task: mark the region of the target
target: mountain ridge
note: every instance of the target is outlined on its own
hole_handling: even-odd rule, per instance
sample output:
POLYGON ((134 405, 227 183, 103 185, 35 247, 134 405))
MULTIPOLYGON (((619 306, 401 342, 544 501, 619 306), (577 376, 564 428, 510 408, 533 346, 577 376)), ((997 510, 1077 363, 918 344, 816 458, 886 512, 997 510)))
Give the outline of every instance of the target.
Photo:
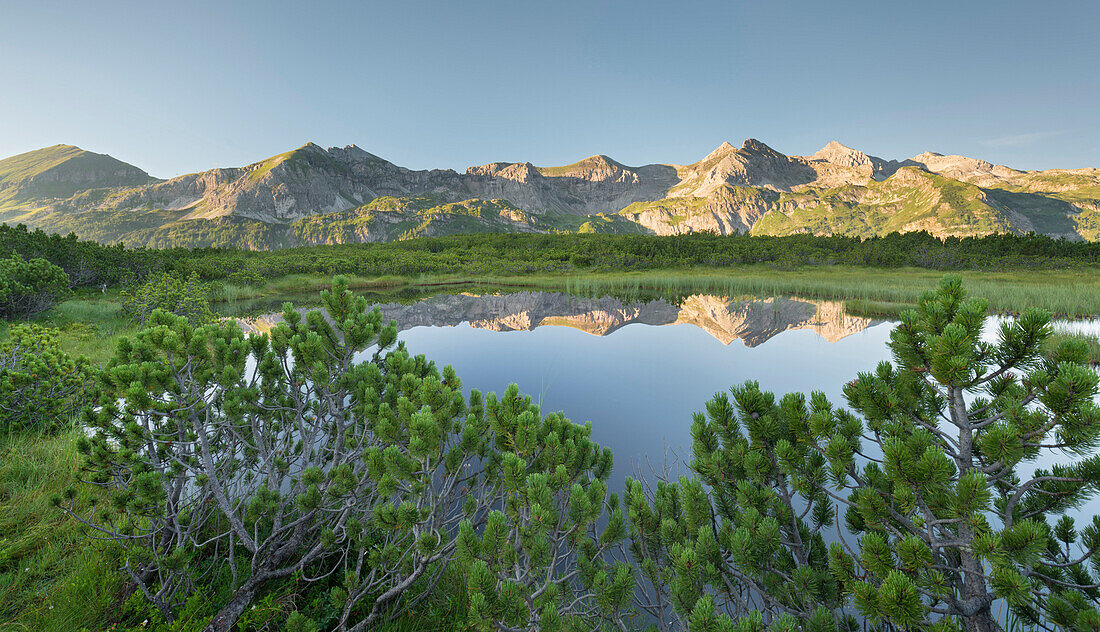
POLYGON ((1100 239, 1100 168, 1022 171, 976 158, 925 152, 904 160, 885 160, 833 140, 810 156, 787 155, 751 137, 738 147, 726 141, 695 163, 629 166, 601 153, 567 165, 545 167, 526 162, 496 162, 472 166, 461 172, 450 169, 412 170, 353 145, 325 149, 313 143, 240 167, 223 167, 163 180, 109 156, 62 144, 0 160, 0 221, 130 245, 236 245, 247 248, 267 248, 303 243, 388 240, 457 232, 643 232, 666 234, 701 231, 782 234, 797 232, 867 236, 894 231, 926 230, 941 236, 979 235, 994 232, 1035 232, 1074 239, 1100 239))

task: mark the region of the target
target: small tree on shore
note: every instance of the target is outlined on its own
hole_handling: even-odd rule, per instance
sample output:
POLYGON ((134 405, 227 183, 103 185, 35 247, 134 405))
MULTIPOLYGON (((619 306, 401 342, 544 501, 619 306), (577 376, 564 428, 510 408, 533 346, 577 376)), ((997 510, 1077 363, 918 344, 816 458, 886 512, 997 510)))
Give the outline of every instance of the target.
POLYGON ((68 275, 59 267, 42 258, 26 260, 16 252, 10 258, 0 259, 0 319, 10 320, 28 318, 52 308, 71 294, 68 275))
POLYGON ((246 337, 234 323, 215 323, 195 328, 186 318, 157 309, 134 341, 121 340, 118 353, 104 372, 98 409, 88 412, 88 424, 96 433, 80 447, 89 455, 90 482, 110 489, 113 505, 81 519, 106 536, 127 544, 123 568, 139 591, 171 622, 186 597, 207 578, 229 581, 232 593, 205 628, 212 632, 228 631, 268 583, 295 575, 307 580, 326 577, 365 558, 380 564, 351 583, 367 589, 352 594, 347 611, 365 599, 369 621, 413 583, 440 552, 454 549, 440 540, 461 497, 459 476, 486 439, 481 432, 463 432, 464 401, 456 378, 445 386, 434 366, 421 357, 411 358, 402 348, 389 352, 397 333, 338 279, 332 291, 321 293, 326 312, 313 311, 304 317, 287 305, 284 320, 267 335, 246 337), (436 494, 423 486, 438 476, 453 479, 436 494), (409 456, 435 455, 434 460, 409 464, 409 456), (355 356, 374 346, 373 358, 357 361, 355 356))
MULTIPOLYGON (((340 279, 321 297, 325 310, 302 315, 286 304, 282 321, 267 335, 247 337, 231 321, 195 326, 185 317, 157 309, 133 341, 125 339, 102 374, 97 409, 85 412, 93 436, 79 446, 88 456, 89 482, 109 489, 112 504, 80 519, 106 537, 124 544, 123 572, 169 623, 194 591, 224 583, 230 592, 206 625, 207 632, 227 632, 265 589, 283 579, 333 583, 338 631, 373 628, 426 600, 459 550, 467 561, 491 556, 491 526, 505 520, 505 529, 523 541, 523 553, 511 562, 517 594, 526 595, 528 628, 547 617, 597 616, 608 585, 622 586, 624 567, 609 579, 599 556, 617 537, 611 525, 603 542, 591 540, 604 509, 610 454, 588 440, 589 430, 554 414, 543 419, 513 385, 503 400, 471 393, 468 405, 457 375, 395 345, 396 330, 340 279), (545 532, 550 516, 561 524, 545 532), (561 567, 581 563, 577 573, 561 567)), ((471 585, 471 602, 495 604, 495 583, 471 585)), ((491 623, 506 616, 478 609, 491 623)), ((57 498, 64 509, 76 516, 73 505, 57 498)))
POLYGON ((160 272, 143 281, 121 291, 123 309, 138 325, 145 325, 154 312, 159 309, 175 315, 185 317, 191 325, 196 326, 208 323, 217 319, 217 315, 211 309, 210 300, 216 284, 202 281, 196 272, 184 278, 167 272, 160 272))
POLYGON ((623 514, 615 495, 608 496, 606 480, 611 471, 613 454, 590 440, 591 427, 575 425, 558 412, 543 416, 538 408, 512 384, 500 398, 490 394, 486 402, 486 422, 492 433, 494 451, 484 467, 485 481, 498 499, 482 528, 468 519, 461 525, 456 562, 469 591, 468 625, 471 629, 497 632, 596 629, 606 622, 625 630, 624 620, 634 580, 630 569, 624 562, 612 563, 605 555, 618 545, 623 533, 623 514))
POLYGON ((859 537, 858 549, 845 556, 841 544, 833 544, 833 570, 866 618, 901 628, 989 632, 1002 630, 992 607, 1001 599, 1019 622, 1039 630, 1099 630, 1100 521, 1095 517, 1081 529, 1066 513, 1095 495, 1100 483, 1100 457, 1092 455, 1100 440, 1100 409, 1094 404, 1099 376, 1087 366, 1085 344, 1071 340, 1061 343, 1051 358, 1044 358, 1040 347, 1051 332, 1048 315, 1033 310, 1000 327, 994 343, 982 339, 987 302, 967 297, 958 277, 946 277, 935 292, 925 293, 917 309, 904 313, 890 340, 896 364, 882 363, 875 372, 861 374, 844 388, 847 401, 865 419, 864 433, 854 432, 846 414, 835 415, 831 423, 812 425, 811 443, 828 457, 837 502, 844 508, 847 527, 859 537), (866 443, 882 456, 857 460, 856 454, 868 454, 866 443), (1050 464, 1030 471, 1024 468, 1040 459, 1050 464))

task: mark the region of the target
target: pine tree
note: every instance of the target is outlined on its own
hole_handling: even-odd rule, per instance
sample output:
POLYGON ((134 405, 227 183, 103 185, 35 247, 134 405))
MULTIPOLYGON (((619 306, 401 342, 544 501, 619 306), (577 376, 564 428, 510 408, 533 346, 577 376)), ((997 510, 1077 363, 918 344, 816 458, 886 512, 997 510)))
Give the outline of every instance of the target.
POLYGON ((753 630, 765 625, 777 630, 833 631, 854 629, 855 621, 843 612, 842 587, 830 572, 825 533, 834 523, 833 505, 820 486, 827 478, 826 459, 803 442, 810 426, 832 417, 832 411, 823 395, 815 393, 809 406, 801 395, 788 395, 779 402, 753 382, 731 389, 733 400, 721 393, 707 404, 706 414, 697 413, 692 428, 693 442, 691 468, 698 478, 682 477, 677 484, 661 481, 651 491, 639 480, 628 480, 626 496, 630 529, 630 550, 642 580, 634 598, 639 608, 656 619, 659 630, 753 630))
POLYGON ((88 393, 92 372, 89 362, 83 357, 74 358, 64 352, 59 341, 59 331, 32 324, 18 324, 11 327, 6 340, 0 342, 0 431, 6 432, 34 429, 40 431, 50 431, 69 423, 79 412, 88 393))
POLYGON ((490 440, 475 415, 469 418, 460 383, 449 368, 440 373, 432 363, 394 346, 397 331, 338 277, 331 292, 321 292, 325 312, 313 311, 304 316, 287 305, 283 321, 267 335, 246 337, 234 323, 219 322, 196 327, 187 318, 157 309, 134 339, 120 341, 118 352, 102 373, 97 408, 86 411, 87 425, 96 432, 80 446, 88 456, 89 482, 110 490, 112 504, 80 519, 102 534, 125 545, 123 571, 170 623, 182 603, 199 587, 227 579, 232 593, 207 625, 208 632, 226 631, 270 582, 294 576, 309 582, 346 572, 340 628, 362 629, 400 606, 397 599, 414 586, 433 585, 454 545, 459 520, 486 514, 487 499, 478 495, 470 510, 464 504, 473 464, 486 455, 490 440))
POLYGON ((612 452, 590 441, 591 425, 575 425, 559 413, 543 416, 529 397, 521 397, 516 386, 511 384, 501 398, 491 395, 485 402, 487 424, 492 433, 495 449, 485 466, 486 482, 501 498, 482 529, 469 520, 461 524, 456 561, 469 591, 468 623, 471 629, 504 632, 516 630, 543 631, 593 629, 603 620, 622 628, 634 580, 628 564, 610 562, 606 556, 623 536, 623 516, 616 495, 608 496, 606 480, 612 467, 612 452))
MULTIPOLYGON (((953 630, 960 625, 969 632, 1001 631, 993 603, 1002 599, 1018 622, 1043 630, 1100 630, 1098 573, 1100 569, 1100 518, 1079 529, 1067 512, 1094 496, 1100 483, 1100 458, 1091 454, 1100 441, 1100 411, 1094 402, 1099 376, 1085 364, 1085 344, 1067 339, 1047 358, 1039 350, 1051 331, 1048 315, 1032 310, 998 328, 995 342, 982 341, 987 302, 966 297, 959 277, 945 277, 937 291, 924 294, 917 309, 905 312, 890 339, 895 364, 885 363, 849 383, 844 390, 847 402, 866 422, 859 430, 848 413, 838 412, 827 423, 811 425, 807 441, 828 457, 832 496, 844 509, 847 528, 859 537, 857 551, 832 544, 832 568, 866 618, 905 629, 953 630), (1049 468, 1030 469, 1039 458, 1058 461, 1049 468)), ((801 467, 794 458, 787 467, 801 467)))

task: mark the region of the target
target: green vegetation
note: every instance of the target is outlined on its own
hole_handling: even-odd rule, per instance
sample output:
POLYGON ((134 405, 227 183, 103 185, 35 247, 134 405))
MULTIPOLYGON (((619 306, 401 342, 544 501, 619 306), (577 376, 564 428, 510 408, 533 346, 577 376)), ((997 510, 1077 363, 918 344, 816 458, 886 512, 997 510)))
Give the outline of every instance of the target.
POLYGON ((988 305, 966 296, 956 276, 923 294, 890 339, 896 360, 849 382, 844 392, 850 411, 836 408, 820 394, 776 397, 751 382, 716 397, 694 419, 690 475, 651 486, 630 479, 622 503, 606 490, 612 455, 589 440, 589 428, 540 411, 513 386, 501 396, 464 395, 457 375, 393 346, 397 334, 340 280, 321 300, 334 321, 291 311, 271 335, 247 339, 232 324, 195 325, 161 310, 132 340, 123 341, 99 379, 100 407, 86 414, 93 434, 15 434, 0 449, 0 590, 9 624, 44 629, 188 630, 591 629, 606 625, 633 631, 653 622, 665 630, 850 631, 860 629, 997 630, 993 603, 1004 603, 1016 624, 1077 632, 1100 624, 1093 590, 1100 525, 1078 525, 1064 514, 1100 489, 1100 457, 1089 456, 1100 434, 1100 411, 1094 402, 1100 376, 1086 367, 1087 345, 1074 339, 1052 340, 1047 316, 1031 310, 1003 327, 998 346, 979 342, 988 305), (78 483, 74 442, 86 456, 87 483, 78 483), (1026 468, 1046 452, 1059 464, 1033 474, 1026 468), (87 524, 109 541, 79 548, 87 524), (50 497, 79 520, 64 520, 44 506, 50 497), (352 353, 376 343, 376 353, 356 363, 352 353), (830 534, 842 528, 852 534, 842 546, 830 534))
POLYGON ((59 267, 42 258, 26 260, 18 253, 14 253, 10 258, 0 259, 0 319, 16 319, 34 316, 53 307, 70 293, 68 275, 59 267))
POLYGON ((1075 340, 1085 345, 1087 361, 1094 366, 1100 366, 1100 337, 1089 335, 1054 331, 1045 343, 1044 352, 1047 356, 1053 356, 1059 345, 1068 340, 1075 340))
POLYGON ((1062 515, 1100 487, 1100 461, 1090 455, 1100 433, 1096 396, 1100 341, 1053 334, 1038 307, 1068 315, 1100 314, 1100 245, 1014 235, 942 239, 919 233, 871 238, 792 236, 473 235, 354 246, 321 246, 274 251, 126 249, 0 226, 0 256, 42 257, 84 278, 74 297, 41 314, 33 324, 7 323, 0 339, 0 415, 8 415, 0 462, 0 629, 191 630, 641 629, 653 621, 665 630, 822 630, 990 628, 992 602, 1004 603, 1016 623, 1076 632, 1096 627, 1095 573, 1100 524, 1077 524, 1062 515), (855 378, 845 390, 848 413, 816 394, 776 397, 749 383, 713 399, 695 419, 689 477, 653 484, 630 480, 622 499, 607 491, 612 455, 590 440, 591 429, 543 412, 513 386, 501 396, 464 395, 458 375, 406 352, 363 295, 412 298, 424 292, 520 288, 563 289, 578 294, 673 298, 699 293, 845 299, 850 310, 901 319, 891 340, 896 362, 855 378), (351 273, 320 300, 333 319, 284 309, 286 321, 266 335, 248 338, 230 321, 215 321, 208 300, 220 311, 270 309, 270 301, 319 290, 330 273, 351 273), (976 342, 989 311, 1023 314, 1005 327, 999 347, 976 342), (98 397, 77 431, 63 431, 89 382, 98 397), (1044 454, 1058 464, 1032 476, 1033 461, 1044 454), (966 300, 960 283, 990 301, 966 300), (932 293, 945 268, 959 271, 932 293), (827 544, 845 529, 847 547, 827 544))
POLYGON ((1028 626, 1041 623, 1067 629, 1086 629, 1100 625, 1100 613, 1090 604, 1093 558, 1100 521, 1077 531, 1072 517, 1063 514, 1096 493, 1100 480, 1100 457, 1091 455, 1100 437, 1100 409, 1096 404, 1098 374, 1084 366, 1086 350, 1080 341, 1062 341, 1048 360, 1040 352, 1050 333, 1049 316, 1033 309, 1000 328, 997 345, 980 342, 987 306, 983 299, 968 299, 959 278, 946 278, 935 293, 929 292, 890 335, 896 365, 885 364, 847 384, 844 398, 863 421, 841 412, 831 421, 809 423, 812 446, 827 458, 833 488, 850 492, 841 504, 849 531, 860 535, 860 570, 845 562, 841 545, 830 546, 830 564, 861 612, 873 622, 886 621, 904 629, 926 621, 939 606, 948 617, 960 617, 970 629, 994 629, 993 601, 1004 598, 1015 617, 1028 626), (856 463, 863 441, 872 441, 882 450, 882 462, 856 463), (1035 461, 1044 453, 1058 462, 1049 468, 1034 469, 1035 461))
MULTIPOLYGON (((394 243, 341 245, 292 248, 268 252, 251 252, 229 249, 162 250, 126 249, 75 242, 89 251, 87 259, 104 259, 95 269, 108 267, 135 275, 163 269, 188 274, 194 270, 207 280, 224 280, 245 271, 269 279, 291 274, 357 274, 361 276, 392 276, 417 277, 421 275, 509 276, 537 273, 575 273, 678 269, 721 269, 762 263, 780 268, 850 265, 889 268, 916 267, 937 270, 1007 271, 1037 269, 1079 269, 1100 264, 1100 244, 1059 240, 1036 236, 993 235, 980 237, 942 239, 920 232, 863 239, 798 235, 782 237, 696 234, 667 237, 598 234, 582 235, 487 234, 420 238, 394 243)), ((64 240, 38 232, 0 227, 0 234, 7 249, 29 256, 61 257, 40 246, 64 240)))
POLYGON ((92 374, 86 359, 71 357, 61 349, 56 331, 36 325, 16 325, 10 329, 6 339, 0 342, 0 431, 8 433, 30 429, 39 431, 52 430, 71 419, 84 404, 87 384, 92 374))
POLYGON ((167 254, 140 250, 128 250, 121 246, 104 246, 92 241, 79 240, 74 233, 64 237, 40 230, 30 231, 24 226, 0 225, 0 257, 8 257, 17 253, 25 259, 43 258, 61 268, 69 277, 69 285, 73 288, 114 286, 135 277, 151 273, 163 267, 167 254))
MULTIPOLYGON (((50 500, 59 490, 77 486, 84 459, 75 446, 83 431, 76 429, 53 435, 31 432, 0 436, 0 629, 14 631, 72 632, 82 630, 93 632, 111 629, 124 582, 118 570, 118 553, 116 548, 91 538, 84 527, 56 509, 50 500)), ((80 510, 88 510, 104 497, 95 490, 82 485, 73 501, 80 510)))
MULTIPOLYGON (((123 313, 118 291, 102 294, 98 291, 77 292, 76 297, 64 302, 35 319, 33 323, 56 331, 61 350, 73 357, 85 357, 95 364, 105 363, 111 356, 119 338, 136 332, 136 325, 123 313)), ((0 341, 7 332, 19 324, 0 321, 0 341)))
POLYGON ((165 273, 158 273, 143 283, 121 291, 123 311, 139 324, 144 325, 155 310, 160 310, 186 318, 193 326, 213 321, 216 317, 210 306, 210 299, 217 290, 215 284, 201 281, 195 272, 185 279, 165 273))
POLYGON ((531 627, 565 617, 601 620, 600 605, 624 601, 630 587, 627 567, 603 563, 603 553, 619 540, 623 517, 606 498, 612 455, 589 441, 590 428, 572 424, 559 414, 545 416, 513 387, 500 398, 472 393, 468 404, 455 374, 393 346, 397 332, 339 279, 321 298, 334 327, 317 311, 304 318, 289 308, 270 335, 247 339, 234 324, 193 327, 186 318, 159 310, 133 341, 121 341, 117 355, 100 377, 98 409, 87 409, 85 422, 95 433, 79 447, 89 458, 90 483, 110 490, 113 508, 88 514, 59 496, 56 503, 123 547, 122 567, 163 623, 172 624, 190 609, 196 585, 229 584, 225 601, 208 602, 200 626, 228 632, 271 584, 293 575, 300 581, 326 581, 340 592, 336 621, 315 622, 359 631, 431 597, 429 593, 407 593, 423 577, 429 590, 452 563, 468 585, 482 587, 471 600, 469 615, 491 625, 531 627), (356 362, 353 355, 377 344, 373 358, 356 362), (608 503, 609 525, 596 529, 608 503), (580 575, 567 566, 582 557, 580 575))

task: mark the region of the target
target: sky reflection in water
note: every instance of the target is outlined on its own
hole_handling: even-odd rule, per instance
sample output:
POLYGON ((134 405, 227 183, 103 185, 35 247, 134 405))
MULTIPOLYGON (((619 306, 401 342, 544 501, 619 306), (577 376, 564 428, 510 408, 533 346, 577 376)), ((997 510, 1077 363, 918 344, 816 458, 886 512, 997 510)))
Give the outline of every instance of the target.
POLYGON ((692 416, 716 393, 747 380, 758 380, 763 388, 777 393, 824 391, 834 403, 843 404, 842 386, 860 371, 873 369, 877 363, 890 357, 886 346, 891 324, 878 324, 831 343, 810 329, 784 332, 751 349, 738 339, 727 345, 692 324, 651 325, 630 324, 601 337, 568 327, 544 326, 528 331, 491 331, 464 324, 446 327, 417 326, 399 334, 411 353, 425 355, 441 366, 451 364, 467 389, 501 392, 512 382, 542 405, 543 411, 562 411, 576 423, 592 422, 594 440, 614 450, 616 466, 612 479, 614 489, 647 458, 659 467, 668 448, 687 461, 690 455, 692 416))

